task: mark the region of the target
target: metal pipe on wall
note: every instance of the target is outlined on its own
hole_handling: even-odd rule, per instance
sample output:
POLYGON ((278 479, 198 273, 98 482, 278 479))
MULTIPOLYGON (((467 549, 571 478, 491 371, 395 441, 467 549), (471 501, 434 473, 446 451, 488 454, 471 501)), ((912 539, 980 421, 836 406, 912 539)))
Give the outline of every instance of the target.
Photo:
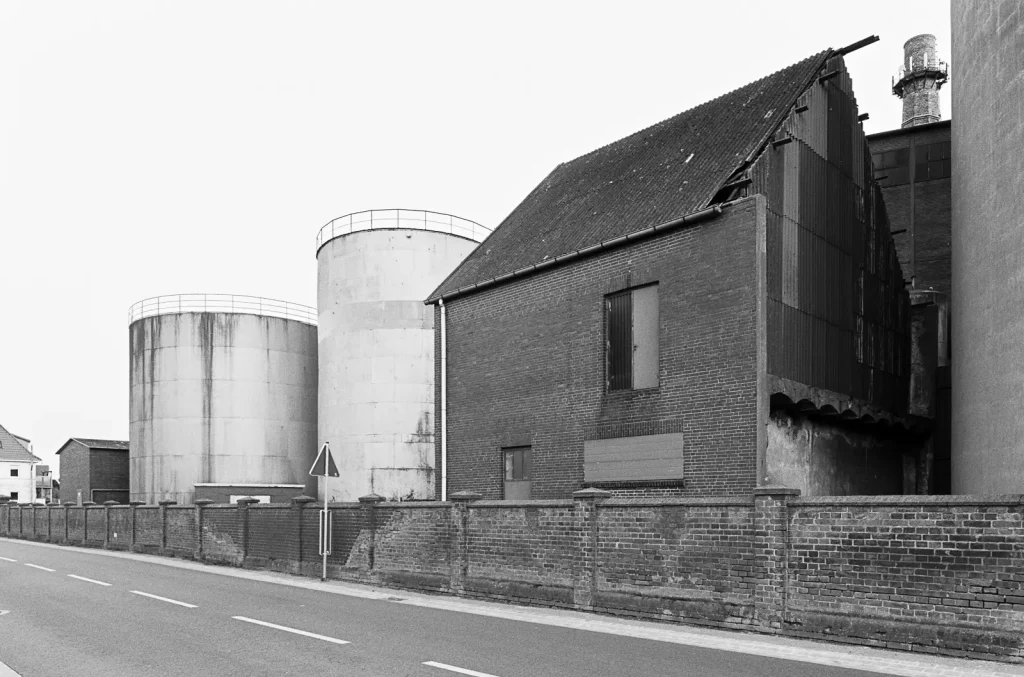
POLYGON ((439 298, 440 318, 440 361, 441 431, 441 501, 447 501, 447 414, 446 369, 447 350, 446 345, 446 309, 443 298, 439 298))

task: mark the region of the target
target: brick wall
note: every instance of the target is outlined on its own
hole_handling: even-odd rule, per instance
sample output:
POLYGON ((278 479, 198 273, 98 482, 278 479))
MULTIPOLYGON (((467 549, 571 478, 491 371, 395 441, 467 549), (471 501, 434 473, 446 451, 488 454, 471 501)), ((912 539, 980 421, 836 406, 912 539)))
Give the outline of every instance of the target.
POLYGON ((61 501, 75 503, 78 499, 78 492, 81 491, 82 501, 91 501, 91 490, 89 464, 89 449, 75 440, 70 440, 59 456, 60 467, 61 501))
MULTIPOLYGON (((718 217, 446 302, 448 491, 476 490, 489 499, 503 499, 502 446, 532 446, 532 499, 567 498, 583 485, 583 440, 669 432, 683 433, 683 469, 685 486, 656 492, 692 495, 723 495, 749 492, 755 485, 757 437, 757 222, 763 218, 763 199, 758 196, 733 205, 718 217), (658 286, 660 347, 658 388, 607 392, 605 377, 604 297, 615 291, 655 282, 658 286)), ((440 429, 435 429, 436 467, 440 467, 440 429)), ((633 484, 626 489, 637 494, 642 487, 633 484)), ((440 393, 435 421, 440 422, 440 393)))
MULTIPOLYGON (((459 495, 456 503, 332 504, 336 534, 329 574, 332 578, 532 604, 555 606, 916 651, 1024 662, 1024 497, 926 496, 796 497, 794 489, 759 488, 754 496, 707 498, 607 498, 608 493, 587 489, 568 501, 478 501, 459 495)), ((93 514, 109 516, 109 527, 134 520, 136 537, 168 528, 167 548, 151 548, 136 538, 130 548, 240 565, 281 568, 318 577, 321 571, 316 546, 318 505, 294 506, 90 509, 90 540, 93 544, 93 514)), ((70 531, 80 533, 84 509, 1 505, 0 536, 41 538, 39 514, 49 512, 50 541, 69 543, 55 518, 67 514, 70 531)))

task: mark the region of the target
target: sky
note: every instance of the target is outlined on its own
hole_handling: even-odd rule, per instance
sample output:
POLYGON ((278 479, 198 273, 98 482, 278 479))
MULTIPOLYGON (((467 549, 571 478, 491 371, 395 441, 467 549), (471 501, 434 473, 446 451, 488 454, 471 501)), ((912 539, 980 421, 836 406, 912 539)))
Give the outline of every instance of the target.
MULTIPOLYGON (((337 216, 369 209, 408 208, 450 213, 494 228, 558 163, 567 161, 831 47, 839 48, 875 34, 882 40, 845 57, 868 134, 900 127, 901 102, 891 93, 891 78, 901 63, 903 42, 920 33, 936 34, 940 59, 950 60, 949 2, 727 2, 412 2, 108 1, 0 1, 0 426, 32 440, 34 453, 59 471, 57 451, 70 436, 128 440, 128 310, 133 302, 158 295, 201 292, 251 295, 316 305, 315 237, 320 227, 337 216)), ((949 85, 940 93, 943 117, 950 112, 949 85)))

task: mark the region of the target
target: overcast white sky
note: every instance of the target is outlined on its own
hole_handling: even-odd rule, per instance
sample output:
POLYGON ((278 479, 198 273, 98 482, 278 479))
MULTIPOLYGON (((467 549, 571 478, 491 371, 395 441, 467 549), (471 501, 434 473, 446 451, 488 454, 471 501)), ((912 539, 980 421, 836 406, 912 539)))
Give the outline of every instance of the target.
MULTIPOLYGON (((447 212, 493 227, 556 165, 815 54, 877 33, 882 41, 846 57, 868 133, 899 127, 901 103, 891 93, 890 79, 901 62, 903 41, 922 32, 938 35, 940 58, 950 59, 949 2, 642 2, 304 2, 0 1, 0 425, 32 440, 36 454, 57 467, 55 452, 70 436, 128 439, 128 307, 144 297, 189 292, 248 294, 316 305, 315 235, 320 226, 339 215, 367 209, 399 207, 447 212)), ((943 90, 943 115, 949 115, 949 87, 943 90)))

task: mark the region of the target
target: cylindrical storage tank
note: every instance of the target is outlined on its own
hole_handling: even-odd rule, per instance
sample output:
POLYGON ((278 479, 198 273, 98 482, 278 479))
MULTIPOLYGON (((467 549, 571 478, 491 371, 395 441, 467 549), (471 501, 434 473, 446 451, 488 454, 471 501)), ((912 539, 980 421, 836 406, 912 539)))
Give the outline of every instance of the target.
POLYGON ((130 499, 152 503, 169 498, 183 504, 192 502, 196 484, 253 485, 281 484, 304 485, 304 493, 316 492, 316 480, 308 475, 316 453, 317 335, 314 309, 302 305, 245 296, 192 294, 153 298, 134 304, 130 311, 130 499))
POLYGON ((434 497, 434 313, 423 301, 491 231, 478 224, 449 215, 413 210, 376 210, 346 215, 325 225, 317 236, 319 360, 318 443, 329 442, 341 476, 321 482, 319 498, 331 501, 352 501, 372 492, 391 500, 434 497))

